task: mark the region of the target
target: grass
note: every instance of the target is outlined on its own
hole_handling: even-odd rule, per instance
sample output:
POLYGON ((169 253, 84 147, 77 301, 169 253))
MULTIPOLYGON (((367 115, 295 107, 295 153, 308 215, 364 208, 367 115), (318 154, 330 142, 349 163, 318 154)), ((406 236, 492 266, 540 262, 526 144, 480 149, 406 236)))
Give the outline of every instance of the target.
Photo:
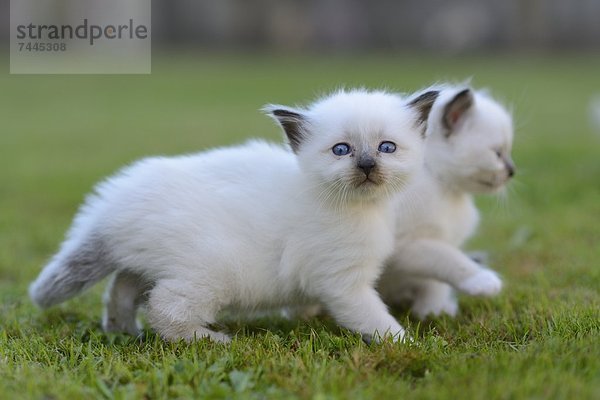
POLYGON ((577 56, 498 56, 443 59, 420 56, 307 57, 231 56, 210 54, 197 56, 159 55, 151 76, 0 76, 0 398, 115 398, 311 398, 318 399, 373 398, 585 399, 600 398, 600 135, 588 125, 587 103, 599 89, 600 58, 577 56), (472 76, 476 86, 487 86, 514 108, 517 127, 514 156, 519 172, 507 199, 480 198, 484 224, 469 247, 489 250, 493 266, 505 277, 506 289, 497 299, 461 298, 461 314, 455 319, 443 317, 420 323, 410 319, 404 309, 393 312, 418 340, 413 345, 386 344, 367 346, 356 335, 338 328, 328 317, 294 322, 275 317, 228 324, 227 329, 239 334, 229 347, 200 340, 195 344, 165 343, 148 330, 143 340, 101 332, 99 323, 101 286, 50 311, 40 312, 27 301, 26 287, 60 243, 79 203, 96 181, 136 158, 151 154, 174 154, 237 142, 253 135, 279 140, 277 128, 257 111, 265 102, 299 103, 338 86, 386 87, 404 92, 441 79, 459 80, 472 76))

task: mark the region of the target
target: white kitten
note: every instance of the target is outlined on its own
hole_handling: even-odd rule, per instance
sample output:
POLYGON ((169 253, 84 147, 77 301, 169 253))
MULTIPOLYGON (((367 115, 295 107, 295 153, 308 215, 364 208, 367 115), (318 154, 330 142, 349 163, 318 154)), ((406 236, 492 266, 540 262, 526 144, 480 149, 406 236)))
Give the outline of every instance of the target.
POLYGON ((219 149, 181 157, 144 159, 97 186, 77 215, 65 243, 30 288, 30 297, 40 306, 47 307, 70 298, 115 270, 116 274, 105 295, 104 329, 137 332, 135 316, 139 303, 147 303, 148 322, 166 339, 173 340, 207 336, 218 341, 228 341, 227 335, 210 329, 219 311, 226 309, 242 311, 311 302, 322 303, 340 325, 367 336, 390 334, 397 340, 404 336, 404 330, 389 313, 373 287, 384 262, 393 249, 392 195, 404 187, 422 166, 422 139, 416 121, 423 118, 401 98, 381 92, 339 92, 302 110, 269 105, 266 109, 283 127, 293 150, 257 141, 236 147, 219 149))
POLYGON ((425 168, 406 190, 396 196, 397 212, 397 228, 395 252, 388 262, 387 267, 378 284, 378 290, 387 304, 408 300, 412 301, 412 311, 419 317, 444 313, 455 315, 458 308, 451 286, 469 295, 495 295, 501 290, 502 282, 496 273, 484 267, 459 249, 474 232, 480 219, 471 194, 495 192, 502 188, 514 173, 515 168, 510 156, 513 135, 512 120, 508 112, 495 101, 483 93, 465 89, 446 87, 439 90, 429 90, 417 97, 412 103, 431 105, 423 100, 436 98, 427 120, 425 159, 425 168))

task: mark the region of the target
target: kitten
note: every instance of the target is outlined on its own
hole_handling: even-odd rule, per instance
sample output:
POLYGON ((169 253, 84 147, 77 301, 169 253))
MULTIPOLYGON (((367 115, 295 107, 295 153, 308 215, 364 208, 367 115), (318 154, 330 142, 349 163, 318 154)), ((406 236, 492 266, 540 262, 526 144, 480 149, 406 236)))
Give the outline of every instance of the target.
POLYGON ((502 282, 495 272, 484 267, 460 250, 460 246, 475 232, 479 218, 472 194, 498 192, 516 172, 510 156, 513 134, 511 116, 502 106, 485 94, 468 89, 446 87, 439 90, 430 90, 416 97, 415 103, 423 102, 423 98, 436 98, 427 119, 425 157, 425 167, 406 190, 396 195, 396 224, 397 228, 395 249, 378 284, 378 290, 388 305, 406 300, 412 301, 411 311, 420 318, 444 313, 454 316, 459 309, 452 288, 471 295, 495 295, 501 290, 502 282))
POLYGON ((112 272, 116 272, 106 292, 103 325, 107 331, 137 332, 136 307, 145 302, 149 324, 166 340, 205 338, 226 342, 230 337, 211 328, 220 310, 245 311, 311 302, 321 303, 342 326, 368 337, 389 335, 400 341, 405 331, 389 313, 374 288, 385 259, 393 251, 392 195, 402 189, 423 165, 420 107, 407 107, 404 100, 388 93, 357 91, 335 93, 303 110, 271 105, 264 109, 282 126, 292 150, 260 141, 180 157, 144 159, 96 186, 96 194, 89 197, 77 215, 63 245, 30 288, 30 296, 41 308, 57 304, 81 292, 112 272))

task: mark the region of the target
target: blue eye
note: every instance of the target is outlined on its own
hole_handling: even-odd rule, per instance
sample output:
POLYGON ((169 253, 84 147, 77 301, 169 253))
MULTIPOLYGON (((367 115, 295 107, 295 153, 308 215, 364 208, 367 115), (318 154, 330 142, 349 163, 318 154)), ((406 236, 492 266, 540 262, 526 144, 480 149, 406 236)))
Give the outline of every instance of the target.
POLYGON ((332 147, 332 152, 337 156, 341 156, 348 155, 351 151, 351 150, 349 145, 345 143, 338 143, 332 147))
POLYGON ((396 147, 395 143, 389 141, 385 141, 381 143, 380 144, 378 150, 383 153, 392 153, 396 151, 396 147))

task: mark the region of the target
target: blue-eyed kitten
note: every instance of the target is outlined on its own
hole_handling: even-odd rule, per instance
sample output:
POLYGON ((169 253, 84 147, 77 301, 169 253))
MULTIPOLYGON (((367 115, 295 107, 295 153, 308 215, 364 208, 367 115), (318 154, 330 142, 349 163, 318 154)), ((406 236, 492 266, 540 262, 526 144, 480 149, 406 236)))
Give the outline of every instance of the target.
POLYGON ((480 217, 473 201, 473 194, 499 192, 516 172, 511 156, 513 133, 512 119, 507 110, 486 94, 472 89, 445 86, 438 89, 430 89, 418 95, 412 100, 412 104, 432 106, 426 122, 425 169, 414 179, 406 190, 396 195, 396 241, 394 254, 388 259, 387 266, 378 284, 378 289, 387 305, 410 300, 412 312, 421 318, 442 313, 455 315, 459 308, 452 288, 470 295, 495 295, 501 290, 502 282, 496 273, 477 262, 461 250, 461 246, 475 231, 480 217))

